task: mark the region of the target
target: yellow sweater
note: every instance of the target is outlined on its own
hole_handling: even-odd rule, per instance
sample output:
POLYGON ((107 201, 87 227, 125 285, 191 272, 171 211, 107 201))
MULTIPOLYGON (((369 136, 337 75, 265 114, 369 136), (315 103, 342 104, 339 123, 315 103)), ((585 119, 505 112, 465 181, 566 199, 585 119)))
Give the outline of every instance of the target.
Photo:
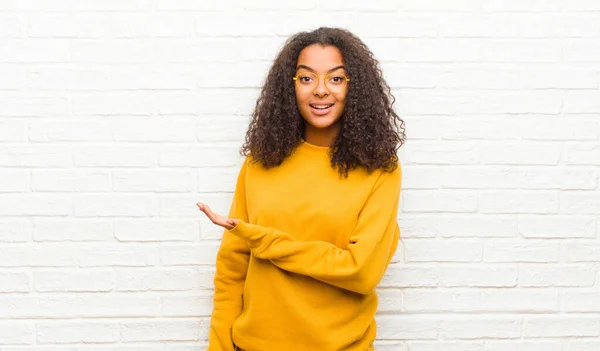
POLYGON ((331 167, 326 148, 302 142, 280 166, 267 170, 258 163, 251 164, 249 155, 245 160, 239 174, 229 217, 242 220, 233 230, 225 230, 216 263, 214 302, 209 338, 209 351, 234 351, 234 344, 246 351, 364 351, 369 349, 376 336, 375 315, 378 303, 375 287, 380 281, 396 249, 400 232, 396 221, 401 183, 401 165, 392 173, 379 170, 369 173, 362 167, 351 171, 348 178, 341 178, 336 170, 331 167))

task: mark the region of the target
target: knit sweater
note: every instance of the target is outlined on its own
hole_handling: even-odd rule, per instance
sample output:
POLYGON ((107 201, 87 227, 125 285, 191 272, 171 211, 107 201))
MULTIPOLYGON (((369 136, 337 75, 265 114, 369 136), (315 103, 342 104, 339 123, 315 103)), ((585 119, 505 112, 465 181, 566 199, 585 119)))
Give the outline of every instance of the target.
POLYGON ((363 166, 350 171, 348 178, 341 177, 331 165, 327 147, 316 146, 303 141, 281 165, 267 169, 247 155, 239 173, 229 217, 241 220, 233 229, 224 231, 216 263, 214 304, 209 335, 209 351, 233 351, 235 346, 248 351, 331 351, 364 351, 370 348, 376 336, 375 314, 379 302, 375 288, 380 281, 396 249, 400 234, 397 219, 401 181, 401 165, 392 172, 377 170, 369 173, 363 166))

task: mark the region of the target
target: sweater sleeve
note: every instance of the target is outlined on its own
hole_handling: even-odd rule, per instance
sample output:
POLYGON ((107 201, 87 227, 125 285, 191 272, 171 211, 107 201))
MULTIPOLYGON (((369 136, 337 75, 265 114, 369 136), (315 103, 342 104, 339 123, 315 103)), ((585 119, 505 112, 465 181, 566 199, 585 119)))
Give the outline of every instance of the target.
POLYGON ((356 226, 350 236, 348 247, 344 249, 323 241, 297 241, 289 234, 273 228, 263 227, 241 221, 229 231, 247 242, 254 256, 261 259, 267 259, 280 268, 295 273, 305 275, 335 286, 362 294, 370 294, 380 281, 396 249, 400 233, 397 221, 402 172, 400 166, 395 171, 381 173, 360 213, 356 226))
MULTIPOLYGON (((208 351, 234 351, 231 331, 234 322, 241 313, 242 309, 242 297, 250 254, 250 250, 246 242, 232 234, 228 230, 224 230, 223 236, 216 260, 216 270, 214 278, 214 297, 209 334, 209 342, 208 351)), ((246 194, 245 182, 248 158, 245 159, 238 176, 234 196, 230 209, 229 218, 239 218, 247 221, 246 194)))

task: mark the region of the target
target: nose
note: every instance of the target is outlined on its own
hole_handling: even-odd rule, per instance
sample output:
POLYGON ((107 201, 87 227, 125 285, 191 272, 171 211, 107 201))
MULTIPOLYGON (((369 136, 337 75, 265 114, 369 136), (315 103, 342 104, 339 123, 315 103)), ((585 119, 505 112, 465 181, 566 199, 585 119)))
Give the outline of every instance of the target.
POLYGON ((321 98, 326 96, 329 95, 329 91, 325 83, 325 78, 324 80, 322 76, 321 79, 318 79, 317 84, 313 91, 313 94, 318 97, 321 98))

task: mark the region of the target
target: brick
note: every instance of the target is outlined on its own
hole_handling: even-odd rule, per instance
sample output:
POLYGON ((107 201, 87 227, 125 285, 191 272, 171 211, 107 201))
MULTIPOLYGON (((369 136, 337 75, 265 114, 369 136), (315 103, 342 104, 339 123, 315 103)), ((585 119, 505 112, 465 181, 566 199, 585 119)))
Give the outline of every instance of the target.
POLYGON ((409 265, 389 265, 383 279, 379 285, 379 287, 395 288, 412 287, 436 287, 438 283, 440 274, 437 268, 409 265))
POLYGON ((31 173, 31 190, 36 191, 80 192, 89 192, 110 191, 110 175, 108 171, 90 170, 66 170, 61 169, 57 170, 33 170, 31 173))
POLYGON ((451 239, 447 240, 415 239, 405 239, 404 243, 406 259, 407 262, 476 262, 481 261, 482 255, 482 247, 481 243, 473 241, 451 239))
POLYGON ((30 191, 30 180, 29 171, 25 170, 15 169, 0 169, 0 192, 5 193, 13 193, 26 192, 30 191))
POLYGON ((450 190, 441 192, 428 190, 405 190, 402 195, 403 202, 402 206, 402 210, 408 212, 475 212, 477 208, 477 198, 474 193, 467 191, 454 191, 450 190))
POLYGON ((71 149, 63 146, 43 146, 24 145, 22 146, 0 146, 0 166, 25 167, 63 167, 70 166, 72 163, 71 149))
POLYGON ((171 220, 146 219, 140 220, 125 219, 115 220, 115 238, 122 242, 143 242, 156 241, 160 242, 177 241, 198 241, 200 237, 199 234, 199 226, 197 222, 192 220, 183 220, 179 219, 171 220))
POLYGON ((528 316, 524 318, 523 329, 523 336, 531 338, 540 337, 591 337, 600 335, 600 320, 592 316, 579 316, 528 316))
POLYGON ((522 191, 510 190, 508 191, 485 191, 480 198, 480 211, 487 214, 500 214, 504 213, 509 214, 521 214, 525 213, 538 214, 548 214, 557 213, 559 209, 559 193, 550 191, 522 191))
POLYGON ((144 321, 121 322, 120 327, 121 337, 124 342, 140 341, 194 341, 199 339, 206 326, 201 321, 195 320, 152 320, 144 321))
POLYGON ((162 315, 172 317, 210 317, 213 309, 213 295, 204 294, 203 295, 185 296, 167 296, 162 298, 162 315))
POLYGON ((556 242, 531 239, 512 241, 500 239, 488 240, 485 244, 483 250, 483 258, 485 262, 492 262, 496 263, 505 262, 530 262, 534 263, 538 262, 542 263, 559 261, 560 257, 560 245, 556 242))
POLYGON ((105 267, 110 266, 133 267, 157 266, 160 262, 159 251, 162 249, 153 245, 145 245, 120 243, 118 244, 101 244, 84 246, 79 248, 79 261, 81 267, 105 267))
POLYGON ((108 220, 60 218, 39 218, 34 220, 33 227, 33 237, 35 242, 52 241, 101 241, 112 241, 114 237, 114 231, 112 221, 108 220))
POLYGON ((462 266, 453 266, 441 267, 440 280, 441 286, 448 287, 515 287, 517 283, 518 272, 516 267, 507 266, 507 267, 502 266, 490 265, 476 267, 462 266))
POLYGON ((120 341, 120 326, 118 322, 114 321, 97 321, 86 320, 77 322, 65 321, 40 321, 36 323, 37 337, 38 344, 70 344, 81 343, 85 344, 98 343, 112 343, 120 341))
POLYGON ((11 193, 0 195, 0 216, 55 216, 68 215, 72 214, 72 201, 70 197, 63 195, 44 195, 32 193, 11 193))
POLYGON ((115 286, 114 279, 114 272, 110 271, 92 270, 59 270, 55 271, 37 271, 33 273, 34 288, 36 292, 107 292, 113 290, 115 286))
POLYGON ((148 269, 144 268, 128 269, 119 268, 115 273, 115 291, 180 291, 197 290, 199 287, 199 279, 200 275, 198 271, 184 268, 170 269, 148 269))
POLYGON ((591 267, 579 266, 549 265, 545 264, 543 265, 520 265, 518 282, 519 286, 530 287, 590 287, 594 285, 596 272, 591 267))
POLYGON ((185 170, 156 170, 126 170, 113 172, 113 190, 119 192, 191 192, 195 187, 195 178, 193 172, 185 170))
POLYGON ((36 328, 34 323, 30 321, 16 321, 12 320, 10 321, 0 321, 0 345, 34 345, 36 342, 36 328))
POLYGON ((519 338, 521 335, 522 317, 498 317, 494 316, 490 317, 468 316, 454 316, 452 317, 443 317, 440 324, 440 337, 448 339, 471 339, 494 338, 519 338))
POLYGON ((164 245, 160 247, 160 263, 164 266, 193 265, 213 265, 216 261, 216 256, 220 243, 209 242, 205 242, 201 245, 164 245))
POLYGON ((550 216, 546 215, 540 216, 527 216, 523 215, 518 217, 518 229, 520 234, 527 238, 594 238, 596 231, 596 221, 594 217, 571 216, 550 216))
POLYGON ((33 231, 32 230, 32 225, 30 221, 26 219, 0 219, 0 243, 4 242, 15 243, 20 243, 29 241, 31 239, 33 231))
POLYGON ((83 146, 75 149, 73 153, 73 158, 75 166, 80 167, 152 167, 158 164, 158 150, 153 146, 83 146))
MULTIPOLYGON (((32 287, 30 275, 26 272, 10 271, 0 271, 0 293, 29 292, 32 290, 32 287)), ((0 342, 2 342, 2 336, 0 336, 0 342)))

